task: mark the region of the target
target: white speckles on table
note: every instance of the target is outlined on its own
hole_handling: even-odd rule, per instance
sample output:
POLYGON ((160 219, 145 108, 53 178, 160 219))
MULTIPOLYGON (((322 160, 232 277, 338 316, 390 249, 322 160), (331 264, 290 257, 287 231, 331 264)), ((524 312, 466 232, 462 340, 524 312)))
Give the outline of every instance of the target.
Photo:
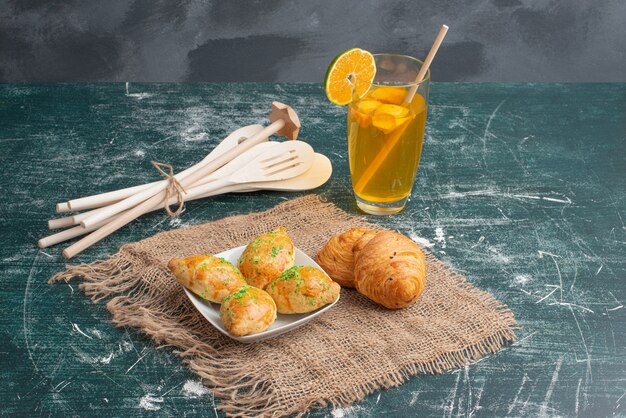
MULTIPOLYGON (((462 272, 472 284, 491 292, 513 310, 521 327, 518 341, 498 353, 441 376, 415 376, 397 388, 375 392, 354 405, 310 411, 309 417, 520 416, 601 416, 626 414, 626 292, 624 285, 626 229, 623 219, 626 208, 624 125, 626 85, 433 84, 421 164, 407 209, 394 217, 369 219, 405 234, 462 272)), ((270 102, 277 99, 295 106, 303 124, 301 136, 332 160, 334 172, 329 182, 314 192, 350 213, 356 212, 350 184, 345 136, 345 108, 328 105, 321 86, 313 84, 256 85, 174 84, 129 84, 105 84, 0 86, 1 162, 6 174, 0 181, 7 198, 0 202, 1 325, 3 378, 10 388, 0 394, 4 412, 10 415, 53 415, 218 416, 214 394, 167 348, 161 349, 134 330, 115 328, 104 304, 92 304, 73 282, 51 286, 45 280, 64 266, 59 247, 36 250, 34 243, 47 231, 46 220, 54 216, 53 204, 61 200, 159 179, 149 160, 165 161, 181 169, 202 158, 217 141, 239 126, 265 122, 270 102)), ((143 217, 79 256, 77 263, 107 258, 121 245, 163 231, 270 207, 295 195, 273 192, 259 192, 190 202, 181 217, 173 220, 158 211, 143 217)))

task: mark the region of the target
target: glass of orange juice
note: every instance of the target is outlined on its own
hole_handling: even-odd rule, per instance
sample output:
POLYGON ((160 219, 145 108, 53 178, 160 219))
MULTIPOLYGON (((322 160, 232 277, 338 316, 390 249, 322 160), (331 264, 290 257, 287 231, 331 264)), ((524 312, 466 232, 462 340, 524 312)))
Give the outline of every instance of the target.
POLYGON ((409 56, 390 54, 374 54, 376 65, 376 75, 370 88, 365 95, 352 101, 348 108, 348 140, 349 162, 352 184, 357 203, 360 209, 367 213, 377 215, 388 215, 400 212, 404 207, 412 189, 420 159, 427 113, 430 75, 430 70, 420 83, 414 82, 422 65, 421 61, 409 56), (415 91, 413 98, 408 102, 411 90, 415 91))

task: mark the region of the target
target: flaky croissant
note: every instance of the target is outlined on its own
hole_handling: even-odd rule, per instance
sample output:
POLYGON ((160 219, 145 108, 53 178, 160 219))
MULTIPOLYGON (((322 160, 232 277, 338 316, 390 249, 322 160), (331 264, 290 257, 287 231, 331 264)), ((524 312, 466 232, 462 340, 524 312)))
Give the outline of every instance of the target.
POLYGON ((244 278, 237 268, 227 260, 210 255, 195 255, 184 258, 172 259, 168 262, 168 267, 175 276, 178 282, 186 288, 206 300, 217 303, 221 303, 223 298, 239 289, 243 286, 247 284, 244 278))
POLYGON ((264 291, 252 286, 246 285, 236 292, 225 297, 220 308, 220 317, 227 331, 234 336, 242 336, 260 333, 270 327, 277 317, 276 313, 277 311, 275 301, 264 291))
POLYGON ((364 228, 353 228, 342 233, 334 235, 325 245, 316 256, 316 261, 332 279, 342 287, 354 288, 354 264, 353 245, 365 234, 372 231, 364 228))
POLYGON ((410 239, 398 233, 390 231, 380 231, 356 254, 355 263, 355 286, 358 291, 372 300, 390 309, 397 309, 406 307, 414 303, 423 291, 425 283, 426 267, 424 254, 418 246, 410 239))
POLYGON ((368 230, 355 242, 352 248, 353 256, 355 260, 360 251, 381 231, 377 230, 368 230))
POLYGON ((246 248, 239 259, 238 266, 244 276, 249 284, 264 290, 268 283, 277 277, 285 270, 293 266, 295 262, 295 250, 292 242, 287 234, 285 229, 281 226, 267 233, 262 234, 256 237, 246 248))
POLYGON ((267 293, 274 299, 279 313, 286 314, 308 313, 336 300, 339 295, 341 289, 339 285, 333 281, 323 271, 311 266, 294 266, 284 272, 276 279, 269 284, 266 288, 267 293))

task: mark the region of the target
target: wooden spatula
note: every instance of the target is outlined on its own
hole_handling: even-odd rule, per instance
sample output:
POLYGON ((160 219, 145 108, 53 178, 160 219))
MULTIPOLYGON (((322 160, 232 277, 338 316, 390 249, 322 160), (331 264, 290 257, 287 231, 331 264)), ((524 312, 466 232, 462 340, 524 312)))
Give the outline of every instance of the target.
POLYGON ((301 141, 291 141, 281 143, 256 157, 242 168, 225 177, 193 188, 199 195, 222 189, 231 186, 251 183, 280 181, 298 176, 310 169, 315 158, 313 148, 308 144, 301 141))

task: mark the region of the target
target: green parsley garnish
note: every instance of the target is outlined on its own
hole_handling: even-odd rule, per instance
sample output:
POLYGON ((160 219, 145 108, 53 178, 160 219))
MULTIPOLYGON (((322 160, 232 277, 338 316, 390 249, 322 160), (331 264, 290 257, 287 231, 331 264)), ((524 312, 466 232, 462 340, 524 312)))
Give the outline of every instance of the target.
POLYGON ((246 293, 247 289, 251 288, 253 286, 246 285, 236 292, 232 293, 224 298, 222 302, 226 302, 234 298, 239 299, 243 298, 246 293))

